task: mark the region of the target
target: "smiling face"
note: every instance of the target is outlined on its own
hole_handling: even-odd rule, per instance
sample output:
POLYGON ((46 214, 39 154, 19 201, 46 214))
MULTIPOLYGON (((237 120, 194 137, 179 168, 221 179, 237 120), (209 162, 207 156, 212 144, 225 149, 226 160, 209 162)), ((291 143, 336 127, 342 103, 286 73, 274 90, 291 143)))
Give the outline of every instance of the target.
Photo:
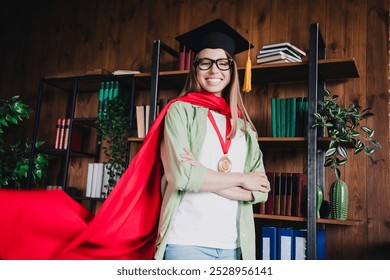
MULTIPOLYGON (((223 71, 219 69, 215 63, 213 63, 210 69, 206 70, 200 70, 199 67, 196 67, 196 78, 201 87, 205 90, 218 96, 222 96, 222 92, 229 83, 231 79, 231 70, 227 70, 223 71)), ((207 58, 213 60, 222 59, 226 59, 227 55, 223 49, 212 49, 206 48, 199 52, 198 59, 202 59, 207 58)))

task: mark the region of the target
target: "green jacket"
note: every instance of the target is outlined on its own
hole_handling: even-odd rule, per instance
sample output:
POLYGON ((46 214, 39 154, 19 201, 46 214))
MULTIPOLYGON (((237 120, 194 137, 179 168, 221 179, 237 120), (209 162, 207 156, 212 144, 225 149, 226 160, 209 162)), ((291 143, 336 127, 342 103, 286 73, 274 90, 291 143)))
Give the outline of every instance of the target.
MULTIPOLYGON (((178 101, 171 105, 165 117, 165 122, 164 135, 161 150, 165 174, 162 180, 162 190, 163 200, 155 258, 158 259, 163 259, 164 253, 171 224, 176 211, 186 191, 198 192, 205 179, 206 173, 206 167, 202 166, 194 166, 182 163, 180 155, 184 147, 188 147, 197 159, 199 155, 205 138, 206 132, 207 113, 208 108, 197 106, 187 103, 178 101)), ((253 192, 254 201, 250 202, 239 202, 240 210, 239 235, 242 254, 242 258, 245 260, 255 259, 255 231, 252 204, 266 201, 268 197, 268 193, 258 192, 253 192)), ((256 132, 250 129, 248 124, 248 133, 246 138, 247 146, 247 154, 245 163, 244 172, 265 172, 263 162, 262 153, 258 144, 256 132)), ((243 128, 244 123, 240 118, 239 127, 243 128)))

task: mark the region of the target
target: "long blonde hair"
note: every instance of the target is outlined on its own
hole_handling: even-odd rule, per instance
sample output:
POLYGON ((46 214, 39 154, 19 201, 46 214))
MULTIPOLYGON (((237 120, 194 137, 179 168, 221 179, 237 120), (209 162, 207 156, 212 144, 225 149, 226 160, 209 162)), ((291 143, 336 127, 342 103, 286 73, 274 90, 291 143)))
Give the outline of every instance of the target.
MULTIPOLYGON (((230 106, 232 121, 232 130, 228 137, 233 138, 236 133, 238 125, 238 110, 240 110, 242 114, 242 118, 244 121, 244 131, 247 132, 247 123, 249 123, 252 129, 256 132, 256 130, 243 103, 238 76, 237 65, 235 61, 231 55, 225 51, 228 58, 232 59, 233 63, 233 67, 230 69, 231 73, 231 78, 230 82, 226 88, 222 91, 222 96, 227 102, 230 106)), ((196 66, 193 62, 190 69, 184 87, 179 96, 183 96, 191 92, 200 92, 202 89, 196 77, 196 66)), ((196 56, 194 60, 195 61, 198 56, 196 56)))

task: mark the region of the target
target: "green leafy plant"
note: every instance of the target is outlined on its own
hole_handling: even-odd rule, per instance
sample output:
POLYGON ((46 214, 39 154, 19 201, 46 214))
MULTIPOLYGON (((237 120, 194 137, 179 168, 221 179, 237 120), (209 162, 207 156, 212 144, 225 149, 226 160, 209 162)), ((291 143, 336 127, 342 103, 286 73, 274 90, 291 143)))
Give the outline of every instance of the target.
POLYGON ((124 172, 127 166, 126 155, 128 152, 128 138, 130 135, 130 125, 128 116, 129 110, 129 106, 127 101, 120 97, 114 99, 107 102, 106 110, 100 115, 98 120, 99 134, 102 140, 106 140, 106 145, 102 148, 107 159, 106 161, 109 177, 107 189, 107 195, 111 192, 117 181, 124 172))
MULTIPOLYGON (((3 187, 20 188, 24 184, 28 174, 30 155, 32 142, 29 139, 24 142, 20 141, 13 143, 6 147, 4 139, 6 133, 10 131, 10 125, 18 125, 23 120, 29 118, 29 114, 32 112, 27 105, 21 102, 19 96, 15 96, 8 100, 0 99, 0 188, 3 187)), ((46 154, 37 153, 33 159, 32 175, 33 182, 37 185, 39 185, 46 174, 46 170, 48 165, 48 158, 46 154)), ((35 147, 38 148, 44 143, 41 141, 37 141, 35 147)))
POLYGON ((315 120, 313 127, 321 127, 327 130, 328 135, 331 139, 325 154, 326 157, 325 166, 331 168, 334 172, 335 177, 340 180, 341 173, 339 167, 347 163, 348 157, 347 148, 352 148, 355 154, 363 152, 368 156, 372 164, 377 164, 372 156, 376 149, 381 147, 380 143, 373 139, 375 133, 374 129, 362 124, 362 121, 373 115, 370 108, 363 109, 359 106, 352 104, 348 107, 341 106, 338 100, 337 94, 332 96, 328 90, 324 90, 325 101, 318 101, 318 109, 316 114, 314 114, 315 120))

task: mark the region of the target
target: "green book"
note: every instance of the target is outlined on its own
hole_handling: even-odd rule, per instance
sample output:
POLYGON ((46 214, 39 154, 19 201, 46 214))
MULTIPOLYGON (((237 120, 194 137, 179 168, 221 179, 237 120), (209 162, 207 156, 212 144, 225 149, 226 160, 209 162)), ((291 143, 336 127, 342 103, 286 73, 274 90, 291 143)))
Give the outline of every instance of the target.
POLYGON ((277 131, 276 114, 276 98, 272 98, 271 101, 271 123, 272 133, 272 137, 277 137, 277 131))
POLYGON ((281 137, 281 116, 280 111, 281 113, 280 107, 281 99, 277 98, 276 99, 276 108, 275 112, 276 116, 276 137, 281 137))
POLYGON ((290 109, 291 103, 290 98, 287 98, 285 101, 286 106, 285 111, 285 137, 291 137, 291 118, 290 116, 291 112, 291 107, 290 109))
POLYGON ((302 137, 304 136, 303 131, 303 97, 297 97, 296 100, 296 136, 298 137, 302 137))
POLYGON ((116 99, 119 95, 119 81, 115 81, 113 88, 113 99, 116 99))
POLYGON ((290 135, 288 136, 292 137, 295 137, 296 135, 296 98, 290 98, 290 105, 289 103, 290 111, 290 135))
POLYGON ((114 83, 114 82, 115 81, 110 81, 109 84, 108 94, 108 98, 109 102, 111 100, 113 100, 114 83))
POLYGON ((109 98, 109 90, 110 84, 109 82, 105 82, 104 98, 103 101, 103 112, 106 112, 107 110, 107 106, 109 98))
POLYGON ((101 82, 100 85, 98 100, 98 115, 100 118, 103 113, 104 99, 105 83, 106 82, 101 82))
POLYGON ((280 120, 280 133, 279 137, 286 137, 286 100, 287 99, 284 98, 280 99, 280 108, 279 112, 280 120))

